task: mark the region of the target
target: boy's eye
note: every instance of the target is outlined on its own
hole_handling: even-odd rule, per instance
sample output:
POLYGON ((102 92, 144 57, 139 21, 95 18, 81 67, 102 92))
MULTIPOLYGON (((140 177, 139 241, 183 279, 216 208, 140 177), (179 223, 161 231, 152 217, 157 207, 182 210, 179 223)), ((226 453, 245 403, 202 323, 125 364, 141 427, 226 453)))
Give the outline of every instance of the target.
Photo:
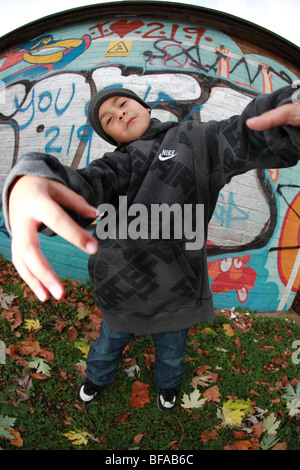
POLYGON ((121 102, 120 106, 121 108, 124 104, 125 106, 126 101, 122 102, 121 102))
POLYGON ((107 125, 109 125, 110 121, 111 123, 112 118, 111 116, 107 121, 107 125))

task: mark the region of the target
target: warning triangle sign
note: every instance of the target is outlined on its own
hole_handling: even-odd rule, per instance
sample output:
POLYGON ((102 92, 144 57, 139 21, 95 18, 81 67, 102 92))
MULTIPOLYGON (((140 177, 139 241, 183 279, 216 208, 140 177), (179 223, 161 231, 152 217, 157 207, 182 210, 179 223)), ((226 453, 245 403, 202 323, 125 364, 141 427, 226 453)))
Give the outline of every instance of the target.
POLYGON ((129 53, 132 46, 133 41, 111 41, 106 51, 105 55, 106 57, 113 56, 128 56, 129 53))

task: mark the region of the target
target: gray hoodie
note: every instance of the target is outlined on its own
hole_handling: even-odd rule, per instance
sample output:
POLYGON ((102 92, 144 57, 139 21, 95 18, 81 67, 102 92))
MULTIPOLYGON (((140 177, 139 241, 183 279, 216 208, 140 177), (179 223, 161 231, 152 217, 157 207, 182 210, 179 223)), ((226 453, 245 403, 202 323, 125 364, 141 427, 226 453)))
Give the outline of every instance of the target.
MULTIPOLYGON (((252 131, 244 124, 247 119, 290 101, 294 91, 290 86, 268 95, 260 95, 250 103, 241 115, 219 122, 200 123, 196 121, 187 121, 183 123, 164 123, 152 118, 149 128, 139 140, 125 144, 82 169, 74 170, 61 164, 58 159, 50 155, 38 153, 30 153, 21 158, 8 176, 3 193, 3 208, 8 231, 7 198, 8 190, 16 177, 25 174, 34 174, 59 181, 81 195, 93 206, 107 204, 115 210, 116 231, 105 239, 100 237, 98 252, 89 258, 89 275, 94 288, 97 304, 108 326, 116 330, 139 334, 166 332, 188 328, 201 321, 213 320, 214 311, 207 269, 206 246, 208 223, 213 213, 220 190, 234 176, 255 168, 282 168, 297 165, 300 152, 300 129, 287 126, 279 127, 263 132, 252 131), (147 234, 137 239, 124 235, 124 227, 137 227, 136 215, 140 207, 147 208, 148 226, 144 219, 147 234), (164 221, 160 220, 155 231, 151 231, 152 208, 166 208, 165 214, 170 215, 170 237, 163 234, 164 221), (183 216, 185 208, 191 208, 189 223, 179 233, 176 215, 175 206, 183 216), (123 210, 132 207, 129 213, 123 210)), ((75 220, 84 227, 92 222, 72 214, 75 220)), ((102 220, 95 231, 95 237, 106 230, 102 220)), ((43 233, 50 234, 49 230, 45 228, 43 233)), ((109 227, 111 219, 105 218, 109 227)))

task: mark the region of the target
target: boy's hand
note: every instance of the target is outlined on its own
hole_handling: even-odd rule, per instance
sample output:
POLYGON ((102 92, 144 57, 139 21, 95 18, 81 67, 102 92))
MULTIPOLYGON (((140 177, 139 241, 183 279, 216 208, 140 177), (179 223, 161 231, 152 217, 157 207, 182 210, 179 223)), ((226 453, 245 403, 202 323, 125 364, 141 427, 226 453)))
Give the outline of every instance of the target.
POLYGON ((57 234, 88 254, 96 253, 98 246, 97 241, 81 227, 64 211, 63 206, 74 211, 84 217, 93 219, 99 215, 97 210, 91 206, 80 196, 59 182, 37 176, 27 175, 22 177, 13 185, 9 199, 9 219, 12 236, 12 260, 20 275, 42 302, 49 298, 49 291, 57 300, 64 296, 64 286, 40 250, 38 231, 40 225, 44 224, 57 234))
POLYGON ((261 131, 270 129, 274 127, 285 125, 289 125, 293 126, 298 127, 300 126, 300 103, 289 103, 264 113, 259 116, 251 118, 246 121, 248 127, 253 130, 261 131))

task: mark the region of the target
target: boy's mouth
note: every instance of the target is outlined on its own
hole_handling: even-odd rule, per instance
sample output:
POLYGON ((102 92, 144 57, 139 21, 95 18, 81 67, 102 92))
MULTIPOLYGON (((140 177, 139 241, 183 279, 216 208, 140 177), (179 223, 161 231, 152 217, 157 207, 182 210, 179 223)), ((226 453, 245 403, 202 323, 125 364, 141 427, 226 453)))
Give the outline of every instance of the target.
POLYGON ((129 118, 126 124, 126 129, 128 129, 134 121, 136 118, 137 117, 133 117, 129 118))

